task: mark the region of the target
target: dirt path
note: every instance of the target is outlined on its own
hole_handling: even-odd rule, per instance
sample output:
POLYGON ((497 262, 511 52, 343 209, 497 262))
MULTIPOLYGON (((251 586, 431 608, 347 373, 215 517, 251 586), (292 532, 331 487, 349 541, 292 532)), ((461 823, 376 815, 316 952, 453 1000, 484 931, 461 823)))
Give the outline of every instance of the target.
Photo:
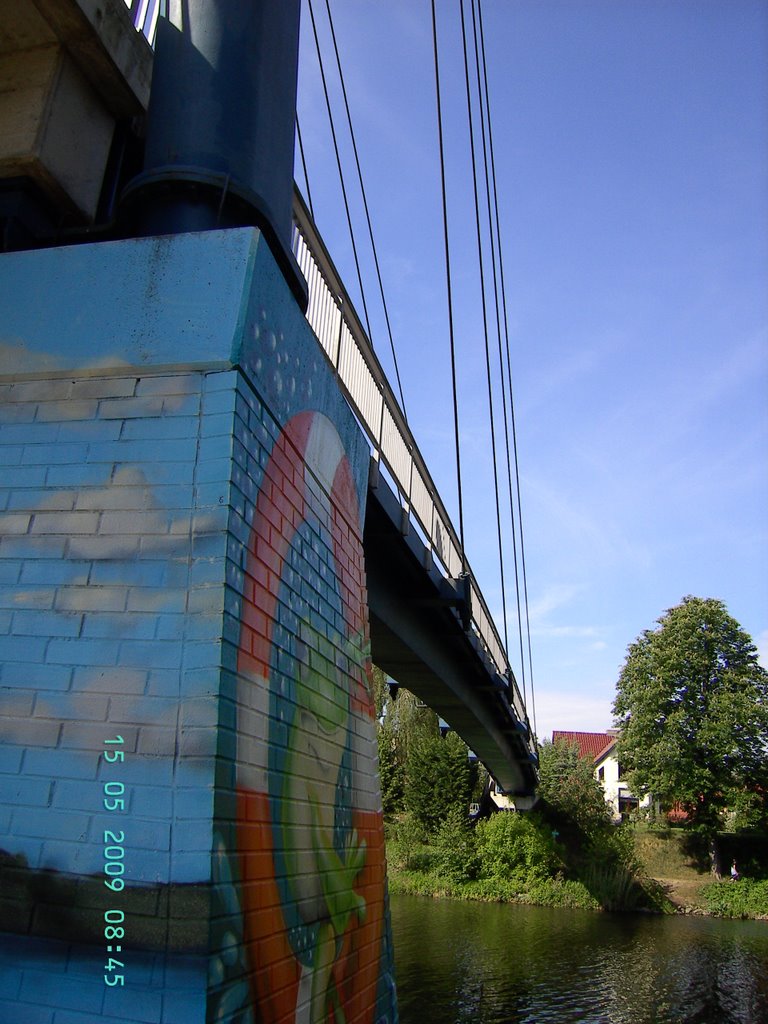
POLYGON ((656 878, 663 887, 672 903, 678 908, 679 912, 687 913, 705 912, 705 903, 702 893, 702 888, 711 881, 708 877, 697 879, 656 878))

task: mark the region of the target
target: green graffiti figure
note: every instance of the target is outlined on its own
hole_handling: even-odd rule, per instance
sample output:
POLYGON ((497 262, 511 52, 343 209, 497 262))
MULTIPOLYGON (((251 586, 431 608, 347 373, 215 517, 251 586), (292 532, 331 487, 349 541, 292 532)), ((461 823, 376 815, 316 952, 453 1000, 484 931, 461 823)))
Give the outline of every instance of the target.
MULTIPOLYGON (((318 927, 311 968, 310 1024, 324 1024, 328 1004, 332 1006, 334 1024, 344 1024, 345 1016, 332 974, 334 964, 341 950, 342 939, 352 915, 364 921, 366 909, 365 899, 352 889, 355 879, 366 863, 366 845, 354 829, 348 836, 342 855, 333 844, 336 794, 349 726, 350 706, 348 687, 338 673, 336 681, 302 662, 297 682, 297 708, 289 735, 283 796, 282 831, 290 891, 304 924, 318 927)), ((302 633, 306 636, 311 627, 304 623, 302 633)))

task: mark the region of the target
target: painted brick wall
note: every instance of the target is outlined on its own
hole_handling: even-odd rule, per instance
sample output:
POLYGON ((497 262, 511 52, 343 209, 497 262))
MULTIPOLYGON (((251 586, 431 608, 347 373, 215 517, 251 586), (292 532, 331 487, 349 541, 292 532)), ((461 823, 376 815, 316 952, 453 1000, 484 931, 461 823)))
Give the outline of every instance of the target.
POLYGON ((0 930, 0 1018, 69 1024, 97 1019, 161 1022, 325 1020, 342 1011, 348 1021, 396 1021, 368 657, 362 534, 368 451, 305 323, 256 232, 247 230, 165 240, 78 247, 68 263, 60 251, 0 258, 0 291, 16 297, 0 351, 0 605, 0 930), (125 986, 104 985, 105 909, 124 911, 125 986), (104 829, 123 834, 124 857, 126 889, 113 893, 104 886, 104 829), (54 318, 29 281, 34 255, 51 266, 54 318), (85 275, 104 292, 99 315, 77 284, 85 275), (153 298, 125 329, 126 296, 153 298), (173 329, 189 362, 170 364, 173 329), (42 375, 68 358, 73 372, 42 375), (119 751, 124 758, 108 764, 104 751, 119 751), (156 302, 158 278, 170 299, 156 302))
POLYGON ((203 862, 188 846, 171 849, 169 821, 177 815, 171 800, 208 785, 209 808, 198 802, 197 819, 211 817, 214 738, 204 727, 217 724, 217 654, 224 600, 219 580, 225 565, 229 435, 220 431, 220 410, 234 404, 234 373, 19 382, 0 385, 0 455, 5 469, 0 534, 2 625, 0 681, 4 691, 1 723, 7 769, 1 792, 13 795, 1 846, 11 841, 32 867, 91 872, 101 870, 100 848, 81 840, 95 836, 103 822, 102 782, 110 775, 128 787, 133 845, 147 850, 136 877, 139 882, 199 879, 203 862), (103 763, 104 740, 120 734, 125 758, 117 772, 103 763))
POLYGON ((22 381, 0 384, 0 458, 3 467, 0 524, 2 635, 0 639, 0 737, 0 850, 4 851, 2 919, 6 936, 0 947, 12 985, 0 995, 0 1019, 90 1021, 101 1015, 127 1021, 204 1020, 214 795, 229 466, 236 372, 220 371, 22 381), (127 988, 106 988, 102 970, 106 955, 104 911, 122 910, 126 955, 114 953, 126 966, 127 988), (125 890, 112 893, 104 884, 104 830, 122 838, 125 890), (118 749, 125 759, 108 765, 103 754, 118 749), (188 1015, 197 988, 197 1017, 188 1015), (186 984, 172 983, 180 970, 186 984))
POLYGON ((244 938, 252 989, 263 1021, 325 1020, 330 1007, 337 1007, 348 1020, 389 1020, 394 1014, 391 963, 382 970, 382 951, 389 955, 383 896, 385 879, 379 791, 375 770, 375 731, 368 676, 369 656, 362 540, 361 498, 337 428, 322 412, 308 411, 293 415, 281 429, 246 385, 238 396, 235 439, 235 463, 258 457, 260 467, 240 477, 249 492, 234 500, 228 571, 228 602, 236 647, 237 759, 236 840, 245 926, 244 938))

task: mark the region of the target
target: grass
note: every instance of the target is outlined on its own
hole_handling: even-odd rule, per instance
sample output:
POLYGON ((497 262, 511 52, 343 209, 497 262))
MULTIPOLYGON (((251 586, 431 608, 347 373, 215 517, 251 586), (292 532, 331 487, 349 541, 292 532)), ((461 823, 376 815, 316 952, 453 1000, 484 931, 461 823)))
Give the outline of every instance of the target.
POLYGON ((670 828, 662 830, 638 827, 635 831, 635 848, 637 856, 648 876, 658 883, 677 912, 708 913, 704 892, 704 887, 712 881, 710 873, 701 869, 690 854, 684 850, 686 834, 683 829, 670 828))
POLYGON ((596 910, 601 909, 600 903, 580 881, 549 878, 533 879, 522 888, 503 879, 487 878, 464 882, 452 881, 440 872, 420 871, 406 871, 390 868, 388 872, 388 884, 390 893, 460 899, 483 902, 514 903, 544 906, 555 906, 596 910))
POLYGON ((638 826, 634 829, 635 849, 646 869, 656 877, 695 878, 701 877, 702 873, 691 856, 683 850, 686 832, 678 828, 661 829, 645 828, 638 826))

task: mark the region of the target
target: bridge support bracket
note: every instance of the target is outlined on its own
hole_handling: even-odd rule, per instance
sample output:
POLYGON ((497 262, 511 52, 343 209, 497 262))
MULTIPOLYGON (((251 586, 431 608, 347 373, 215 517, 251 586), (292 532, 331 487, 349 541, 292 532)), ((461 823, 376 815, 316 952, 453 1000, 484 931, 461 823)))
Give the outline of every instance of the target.
POLYGON ((469 574, 462 574, 457 578, 450 578, 442 580, 439 588, 440 594, 439 600, 446 605, 456 609, 465 632, 470 630, 472 613, 471 600, 471 578, 469 574))

